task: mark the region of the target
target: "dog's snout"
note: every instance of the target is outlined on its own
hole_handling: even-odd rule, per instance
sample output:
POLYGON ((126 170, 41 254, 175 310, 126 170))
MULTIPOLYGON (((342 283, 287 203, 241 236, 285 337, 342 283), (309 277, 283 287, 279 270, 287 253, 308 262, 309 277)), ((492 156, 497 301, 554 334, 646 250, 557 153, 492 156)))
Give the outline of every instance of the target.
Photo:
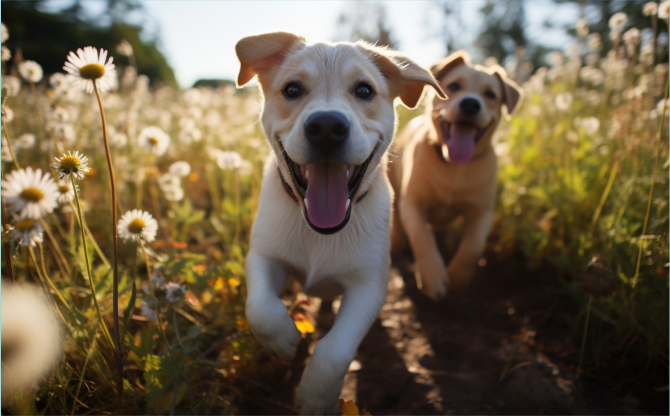
POLYGON ((481 111, 481 105, 480 101, 474 98, 467 97, 460 102, 459 107, 463 114, 467 116, 473 116, 477 114, 481 111))
POLYGON ((305 122, 304 127, 304 133, 307 139, 316 147, 322 151, 327 152, 341 145, 348 139, 350 127, 348 118, 341 113, 332 111, 330 112, 318 112, 309 116, 305 122))

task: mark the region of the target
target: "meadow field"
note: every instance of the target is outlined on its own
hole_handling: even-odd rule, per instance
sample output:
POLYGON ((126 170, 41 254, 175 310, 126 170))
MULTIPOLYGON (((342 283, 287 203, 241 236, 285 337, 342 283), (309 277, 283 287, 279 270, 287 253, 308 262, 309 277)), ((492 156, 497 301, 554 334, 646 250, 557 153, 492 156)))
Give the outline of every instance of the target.
MULTIPOLYGON (((244 312, 245 290, 244 260, 261 184, 263 164, 271 152, 258 122, 261 98, 256 86, 237 90, 233 85, 182 89, 155 86, 133 66, 111 68, 97 51, 82 52, 82 59, 63 57, 63 65, 70 60, 71 73, 42 74, 37 55, 7 66, 5 56, 14 52, 2 46, 2 290, 29 282, 43 292, 60 332, 40 346, 57 358, 47 369, 39 369, 39 381, 6 392, 4 385, 12 374, 12 350, 3 343, 2 407, 13 414, 238 414, 248 398, 249 381, 284 373, 288 364, 264 351, 249 331, 244 312), (109 159, 115 174, 115 196, 111 191, 109 159), (118 231, 118 258, 114 259, 114 230, 118 231), (112 220, 115 200, 118 223, 112 220)), ((525 64, 524 51, 519 48, 517 69, 509 74, 523 81, 525 99, 519 111, 499 128, 495 145, 499 160, 497 220, 486 253, 499 264, 522 264, 523 275, 549 277, 578 307, 570 314, 569 350, 562 358, 578 378, 582 373, 637 381, 648 389, 668 392, 668 234, 669 226, 668 67, 635 27, 622 31, 625 15, 609 21, 613 48, 602 51, 604 42, 585 25, 577 26, 577 44, 550 55, 551 67, 533 68, 525 64)), ((287 310, 308 339, 317 320, 303 295, 286 298, 287 310)), ((411 111, 399 106, 400 128, 423 108, 411 111)), ((667 26, 667 1, 665 14, 649 16, 667 26)), ((121 48, 108 54, 133 54, 121 48)), ((71 45, 72 53, 89 45, 71 45)))

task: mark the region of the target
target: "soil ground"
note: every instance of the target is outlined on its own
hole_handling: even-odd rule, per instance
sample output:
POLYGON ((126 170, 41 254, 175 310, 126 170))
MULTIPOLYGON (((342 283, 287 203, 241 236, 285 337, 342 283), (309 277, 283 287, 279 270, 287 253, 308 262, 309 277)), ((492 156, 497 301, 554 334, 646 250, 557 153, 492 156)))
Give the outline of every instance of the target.
MULTIPOLYGON (((418 290, 414 281, 411 259, 402 259, 392 270, 387 300, 377 320, 358 349, 356 360, 346 377, 341 398, 355 401, 374 415, 393 414, 668 414, 668 392, 658 392, 651 388, 643 388, 627 380, 614 380, 587 374, 577 375, 574 318, 580 307, 567 296, 554 277, 530 272, 518 267, 492 261, 480 268, 471 285, 463 294, 433 303, 418 290)), ((302 341, 296 358, 290 364, 281 364, 268 373, 259 374, 247 385, 239 386, 248 398, 238 410, 243 414, 294 414, 293 398, 310 351, 324 332, 318 331, 302 341)))

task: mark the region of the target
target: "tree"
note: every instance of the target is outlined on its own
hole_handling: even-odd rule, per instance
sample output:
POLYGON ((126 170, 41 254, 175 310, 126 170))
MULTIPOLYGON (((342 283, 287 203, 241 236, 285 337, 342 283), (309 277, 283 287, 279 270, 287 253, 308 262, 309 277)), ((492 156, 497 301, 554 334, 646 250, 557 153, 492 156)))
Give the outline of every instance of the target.
POLYGON ((124 22, 125 14, 133 10, 138 10, 139 4, 133 1, 110 0, 107 5, 111 20, 108 26, 102 26, 96 23, 100 19, 87 19, 80 1, 74 1, 72 5, 55 14, 41 11, 39 2, 2 2, 2 19, 9 31, 10 37, 6 44, 10 49, 20 48, 25 59, 34 60, 40 64, 46 73, 62 72, 62 68, 68 53, 82 47, 91 45, 108 50, 114 56, 116 65, 128 65, 127 57, 115 54, 115 49, 122 39, 126 39, 133 47, 139 73, 147 75, 152 82, 174 86, 178 85, 172 69, 158 48, 156 39, 144 42, 140 37, 143 27, 130 24, 124 22))
POLYGON ((391 48, 397 48, 397 43, 394 38, 391 30, 386 24, 387 16, 386 9, 383 4, 359 0, 352 2, 345 2, 345 9, 340 15, 338 19, 338 24, 339 40, 346 40, 353 41, 364 40, 370 43, 380 46, 387 46, 391 48))

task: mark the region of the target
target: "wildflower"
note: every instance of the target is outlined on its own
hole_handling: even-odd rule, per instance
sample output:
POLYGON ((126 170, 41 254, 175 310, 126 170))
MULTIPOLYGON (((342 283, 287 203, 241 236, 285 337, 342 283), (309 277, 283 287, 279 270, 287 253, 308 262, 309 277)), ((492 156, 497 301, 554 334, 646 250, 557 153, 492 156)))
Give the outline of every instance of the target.
POLYGON ((178 161, 174 163, 169 167, 169 173, 178 177, 184 177, 189 175, 191 171, 191 167, 189 163, 185 161, 178 161))
POLYGON ((157 180, 157 182, 161 190, 166 191, 181 187, 181 181, 179 177, 169 172, 160 176, 157 180))
POLYGON ((227 170, 238 169, 241 165, 243 160, 239 153, 234 151, 223 151, 218 155, 217 162, 218 166, 222 169, 227 170))
POLYGON ((21 86, 21 83, 18 77, 8 75, 6 76, 2 76, 2 95, 8 97, 16 96, 20 90, 21 86))
POLYGON ((1 60, 2 62, 6 62, 10 60, 12 55, 10 50, 7 47, 3 46, 1 48, 1 60))
POLYGON ((568 110, 572 104, 573 100, 573 99, 572 95, 568 92, 563 92, 565 93, 560 93, 556 95, 555 102, 556 107, 560 110, 563 111, 568 110))
POLYGON ((5 106, 6 107, 2 107, 1 113, 2 117, 2 120, 7 123, 11 122, 14 118, 14 113, 10 108, 5 106))
MULTIPOLYGON (((154 285, 154 290, 161 292, 165 291, 165 280, 161 272, 154 268, 151 275, 151 279, 154 285)), ((143 286, 143 290, 145 294, 150 295, 151 293, 151 289, 148 282, 143 286)))
POLYGON ((71 173, 77 180, 83 180, 85 173, 89 171, 88 165, 88 158, 77 151, 73 153, 69 150, 67 155, 65 154, 60 158, 55 158, 57 163, 53 163, 52 167, 57 171, 59 179, 67 179, 71 173))
POLYGON ((57 91, 61 91, 67 87, 70 81, 65 74, 59 73, 55 73, 49 77, 49 82, 52 87, 57 91))
POLYGON ((589 31, 588 22, 583 18, 579 18, 576 25, 576 30, 579 36, 584 37, 588 35, 589 31))
POLYGON ((76 133, 73 126, 68 123, 58 123, 54 128, 55 132, 58 137, 62 138, 65 143, 69 146, 71 146, 75 143, 76 139, 76 133))
POLYGON ((652 1, 645 3, 643 7, 643 15, 648 16, 654 16, 657 14, 658 10, 658 5, 655 1, 652 1))
POLYGON ((154 305, 153 300, 149 299, 144 299, 141 303, 140 307, 143 314, 149 322, 150 321, 157 321, 158 319, 156 310, 154 309, 154 305))
POLYGON ((662 99, 657 103, 656 108, 659 114, 662 114, 664 107, 664 106, 667 107, 670 105, 670 100, 668 99, 662 99))
POLYGON ((152 242, 155 238, 158 226, 156 220, 147 212, 141 210, 135 209, 124 214, 119 221, 118 226, 118 232, 120 237, 128 241, 132 241, 143 240, 147 242, 152 242))
POLYGON ((21 76, 26 80, 33 83, 38 83, 42 79, 43 75, 43 70, 41 66, 35 61, 28 60, 23 62, 18 65, 18 70, 21 76))
POLYGON ((609 25, 610 29, 616 32, 620 32, 623 27, 625 24, 627 19, 627 15, 626 14, 622 12, 617 12, 619 13, 616 13, 611 17, 609 21, 609 25))
POLYGON ((88 93, 93 92, 94 86, 94 80, 100 92, 107 91, 115 86, 117 82, 116 77, 116 71, 113 63, 113 56, 107 60, 107 51, 101 48, 99 54, 96 48, 89 45, 83 49, 78 49, 76 55, 73 51, 68 55, 67 60, 63 68, 74 83, 88 93))
POLYGON ((6 174, 5 178, 2 182, 2 193, 13 212, 18 212, 20 217, 38 218, 47 213, 51 213, 57 205, 58 191, 57 185, 48 173, 43 174, 40 169, 34 170, 29 167, 25 169, 20 169, 6 174))
POLYGON ((116 46, 116 52, 120 54, 125 56, 129 56, 133 54, 133 49, 131 45, 126 39, 122 39, 120 43, 116 46))
POLYGON ((24 133, 17 138, 16 143, 17 148, 26 149, 32 148, 34 146, 36 139, 35 135, 34 135, 30 133, 24 133))
POLYGON ((170 143, 170 137, 162 130, 158 127, 154 126, 149 126, 142 130, 138 138, 138 144, 148 150, 159 156, 163 155, 167 150, 170 143))
POLYGON ((34 247, 38 243, 43 242, 43 232, 44 230, 42 226, 36 219, 27 217, 22 217, 14 221, 12 233, 13 237, 18 244, 24 247, 34 247))
POLYGON ((628 46, 634 47, 638 46, 641 42, 641 33, 639 29, 635 28, 630 29, 624 33, 622 38, 623 40, 626 44, 628 46))
POLYGON ((588 35, 587 40, 589 47, 591 51, 598 51, 602 46, 602 39, 600 34, 598 33, 592 33, 588 35))
POLYGON ((117 132, 109 136, 109 140, 111 144, 121 147, 126 145, 128 141, 127 135, 121 132, 117 132))
POLYGON ((75 194, 75 189, 78 191, 79 188, 73 188, 70 180, 65 179, 62 180, 58 181, 58 188, 60 195, 58 198, 58 202, 63 205, 69 204, 70 201, 74 200, 75 194))
POLYGON ((7 284, 3 281, 0 304, 1 308, 0 314, 3 340, 3 344, 12 348, 3 349, 2 360, 2 398, 3 406, 10 404, 14 397, 22 393, 31 392, 35 383, 43 379, 61 356, 61 349, 62 343, 58 321, 41 290, 25 284, 7 284))
POLYGON ((176 283, 172 282, 168 282, 165 286, 166 294, 166 299, 169 303, 173 304, 178 302, 184 299, 186 289, 186 285, 180 285, 176 283))
POLYGON ((668 0, 667 0, 660 2, 658 8, 658 18, 667 20, 669 16, 670 10, 670 4, 668 0))
POLYGON ((184 190, 180 187, 164 190, 164 194, 165 198, 169 201, 173 201, 174 202, 182 200, 184 197, 184 190))
POLYGON ((4 24, 5 23, 0 23, 0 43, 4 43, 9 37, 8 29, 7 28, 4 24))

